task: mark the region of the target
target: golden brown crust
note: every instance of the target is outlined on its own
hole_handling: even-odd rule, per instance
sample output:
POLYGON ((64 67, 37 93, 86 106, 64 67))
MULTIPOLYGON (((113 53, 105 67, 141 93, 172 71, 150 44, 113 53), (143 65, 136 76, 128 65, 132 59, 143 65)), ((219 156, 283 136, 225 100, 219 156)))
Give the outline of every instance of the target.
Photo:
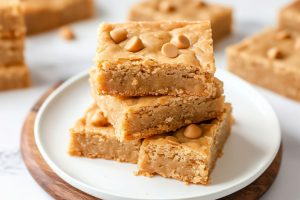
POLYGON ((215 63, 213 53, 211 28, 208 21, 189 22, 185 21, 172 22, 162 21, 157 22, 131 22, 119 24, 102 24, 99 29, 98 44, 96 60, 97 65, 95 71, 95 76, 96 86, 99 93, 104 94, 123 96, 175 95, 192 95, 209 97, 213 91, 213 75, 215 71, 215 63), (178 48, 173 43, 179 35, 184 35, 184 38, 191 44, 178 48), (120 41, 116 40, 114 32, 121 29, 126 31, 127 35, 120 41))
POLYGON ((129 22, 121 24, 108 24, 104 23, 100 26, 98 35, 97 62, 99 68, 104 68, 108 65, 111 64, 121 65, 127 62, 153 62, 157 65, 171 64, 182 65, 192 67, 197 67, 200 72, 213 73, 215 72, 215 66, 213 53, 211 26, 209 21, 189 22, 173 22, 161 21, 159 22, 129 22), (173 58, 168 58, 161 53, 161 48, 163 44, 170 42, 173 36, 177 36, 179 34, 183 34, 190 39, 191 46, 187 49, 180 51, 180 56, 173 58), (138 36, 142 41, 145 46, 145 48, 137 52, 129 52, 124 48, 129 40, 135 36, 138 36), (124 28, 127 32, 127 39, 117 44, 111 39, 110 32, 116 28, 124 28))

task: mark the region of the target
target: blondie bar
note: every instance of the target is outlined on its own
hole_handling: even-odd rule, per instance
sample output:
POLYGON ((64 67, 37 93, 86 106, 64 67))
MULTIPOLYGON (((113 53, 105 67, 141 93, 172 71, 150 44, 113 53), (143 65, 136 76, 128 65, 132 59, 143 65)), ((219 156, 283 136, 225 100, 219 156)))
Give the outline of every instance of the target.
POLYGON ((300 0, 295 0, 297 1, 294 1, 290 4, 282 9, 279 13, 279 25, 281 28, 285 28, 293 30, 300 32, 300 0))
POLYGON ((114 126, 117 137, 121 140, 128 140, 144 138, 154 135, 176 130, 177 129, 191 123, 195 123, 214 118, 220 114, 223 110, 224 104, 224 97, 222 96, 223 90, 222 85, 219 81, 215 81, 215 85, 218 90, 212 98, 207 98, 196 96, 181 97, 169 96, 161 96, 135 97, 137 98, 129 97, 119 97, 107 95, 98 95, 91 80, 92 90, 92 94, 98 105, 113 126, 114 126))
POLYGON ((191 21, 200 20, 210 20, 211 22, 214 42, 218 41, 231 33, 232 29, 232 9, 228 7, 216 4, 207 3, 203 1, 199 0, 145 0, 133 6, 129 13, 129 20, 138 21, 166 20, 187 20, 191 21))
POLYGON ((95 80, 97 91, 102 94, 125 96, 173 95, 192 95, 209 97, 214 90, 213 85, 215 66, 212 43, 210 23, 208 21, 192 22, 171 22, 162 21, 158 22, 131 22, 120 24, 101 24, 99 31, 99 37, 96 60, 97 66, 95 73, 95 80))
POLYGON ((27 31, 27 34, 33 34, 42 32, 50 30, 72 22, 84 19, 89 18, 93 15, 93 0, 21 0, 23 9, 24 9, 25 19, 27 31))
POLYGON ((25 35, 25 32, 24 21, 21 9, 18 0, 0 0, 0 38, 17 38, 25 35))
POLYGON ((114 128, 108 123, 106 119, 96 105, 94 105, 87 110, 85 116, 81 119, 77 121, 74 127, 70 129, 71 139, 69 149, 69 154, 75 156, 80 156, 92 158, 101 158, 110 160, 114 160, 122 162, 137 163, 138 157, 138 153, 140 148, 141 142, 140 140, 124 141, 119 141, 115 134, 114 128))
POLYGON ((19 66, 11 66, 7 68, 0 67, 0 91, 2 90, 15 89, 20 88, 24 88, 30 86, 30 77, 29 72, 27 66, 23 65, 19 66))
POLYGON ((232 46, 227 49, 228 65, 228 69, 234 73, 247 80, 258 85, 265 87, 278 93, 294 99, 300 101, 300 33, 282 29, 270 29, 245 40, 238 44, 232 46))
POLYGON ((151 176, 158 174, 164 177, 177 179, 188 183, 201 184, 208 184, 210 175, 215 165, 217 159, 221 152, 225 142, 230 133, 231 125, 231 106, 227 104, 224 112, 215 119, 198 124, 192 124, 175 132, 167 134, 155 136, 144 140, 140 150, 138 164, 139 169, 137 173, 139 175, 151 176))

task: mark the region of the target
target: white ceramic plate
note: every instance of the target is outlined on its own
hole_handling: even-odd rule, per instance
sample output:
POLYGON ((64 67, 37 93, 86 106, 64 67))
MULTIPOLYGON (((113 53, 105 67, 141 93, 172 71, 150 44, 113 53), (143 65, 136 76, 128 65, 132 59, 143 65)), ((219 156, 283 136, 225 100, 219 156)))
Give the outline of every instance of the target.
POLYGON ((84 112, 91 102, 87 71, 72 78, 66 82, 53 93, 49 97, 43 105, 36 119, 35 128, 35 139, 38 147, 43 157, 55 173, 71 185, 89 194, 100 198, 109 199, 212 199, 226 196, 244 187, 252 182, 263 173, 273 160, 280 146, 281 136, 279 124, 275 114, 269 103, 248 84, 226 71, 218 70, 217 75, 225 84, 226 101, 233 103, 235 122, 232 133, 224 149, 224 155, 218 161, 212 175, 212 182, 210 186, 186 185, 182 182, 157 176, 150 178, 134 175, 137 166, 132 164, 122 164, 117 162, 98 159, 95 160, 68 156, 67 152, 69 137, 68 130, 73 124, 84 112))

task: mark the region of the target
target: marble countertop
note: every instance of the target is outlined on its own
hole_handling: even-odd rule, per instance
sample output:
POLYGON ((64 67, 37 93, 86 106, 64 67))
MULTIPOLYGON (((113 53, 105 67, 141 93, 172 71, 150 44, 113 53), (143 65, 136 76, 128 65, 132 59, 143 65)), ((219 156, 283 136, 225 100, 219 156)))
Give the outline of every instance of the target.
MULTIPOLYGON (((46 33, 31 37, 26 40, 26 59, 32 73, 33 87, 23 90, 4 92, 0 92, 0 183, 1 199, 9 200, 28 199, 52 199, 33 179, 28 172, 22 160, 19 149, 20 135, 24 119, 32 106, 43 93, 52 85, 56 82, 67 78, 92 66, 95 53, 96 43, 96 32, 98 24, 102 21, 124 21, 126 18, 128 7, 137 0, 112 0, 108 1, 104 0, 95 0, 97 3, 97 15, 94 19, 72 25, 77 36, 75 41, 68 42, 61 39, 56 31, 46 33)), ((283 158, 280 172, 275 182, 268 192, 264 195, 263 200, 300 199, 299 185, 300 175, 300 103, 285 98, 261 88, 256 87, 259 92, 269 101, 275 110, 279 118, 282 131, 283 145, 283 158)), ((216 55, 217 66, 221 68, 226 68, 226 61, 224 51, 225 47, 242 39, 269 26, 274 26, 276 22, 277 11, 289 1, 281 0, 266 1, 252 0, 242 0, 238 1, 230 0, 213 0, 234 7, 235 13, 235 33, 230 37, 217 45, 215 49, 216 55)))

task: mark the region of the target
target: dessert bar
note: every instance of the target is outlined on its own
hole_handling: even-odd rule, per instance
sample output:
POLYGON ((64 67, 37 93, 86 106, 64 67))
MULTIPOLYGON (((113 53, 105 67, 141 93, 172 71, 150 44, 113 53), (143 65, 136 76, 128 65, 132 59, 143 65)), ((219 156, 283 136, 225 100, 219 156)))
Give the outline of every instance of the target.
POLYGON ((300 102, 300 33, 278 28, 274 29, 269 29, 250 38, 246 39, 238 44, 232 46, 227 49, 228 65, 229 70, 243 78, 251 82, 274 91, 275 92, 294 99, 300 102))
POLYGON ((209 21, 191 22, 173 22, 162 21, 158 22, 131 22, 120 24, 109 24, 103 23, 99 29, 99 37, 96 60, 95 81, 98 93, 105 94, 123 96, 176 95, 191 95, 208 97, 212 94, 214 89, 213 84, 215 68, 211 34, 211 27, 209 21))
POLYGON ((208 184, 210 175, 215 165, 218 156, 221 155, 222 149, 230 132, 231 126, 231 106, 227 104, 224 112, 215 119, 198 124, 192 124, 175 132, 167 134, 155 136, 144 140, 140 150, 138 164, 139 169, 137 173, 139 175, 151 176, 158 174, 164 177, 176 179, 189 183, 200 184, 208 184))
POLYGON ((132 7, 129 13, 129 20, 136 21, 168 20, 187 20, 191 21, 204 20, 210 20, 212 25, 212 30, 214 42, 218 41, 231 33, 232 29, 232 9, 228 7, 217 4, 211 3, 206 3, 205 1, 197 0, 145 0, 138 3, 132 7))
POLYGON ((117 137, 121 140, 128 140, 144 138, 157 134, 173 131, 186 125, 192 123, 196 123, 216 117, 223 111, 224 101, 222 83, 216 79, 215 84, 217 91, 212 98, 207 98, 195 96, 182 97, 168 96, 159 96, 137 97, 136 98, 130 97, 119 97, 107 95, 98 95, 91 80, 92 92, 93 96, 96 101, 98 106, 103 112, 113 126, 114 126, 117 137))

